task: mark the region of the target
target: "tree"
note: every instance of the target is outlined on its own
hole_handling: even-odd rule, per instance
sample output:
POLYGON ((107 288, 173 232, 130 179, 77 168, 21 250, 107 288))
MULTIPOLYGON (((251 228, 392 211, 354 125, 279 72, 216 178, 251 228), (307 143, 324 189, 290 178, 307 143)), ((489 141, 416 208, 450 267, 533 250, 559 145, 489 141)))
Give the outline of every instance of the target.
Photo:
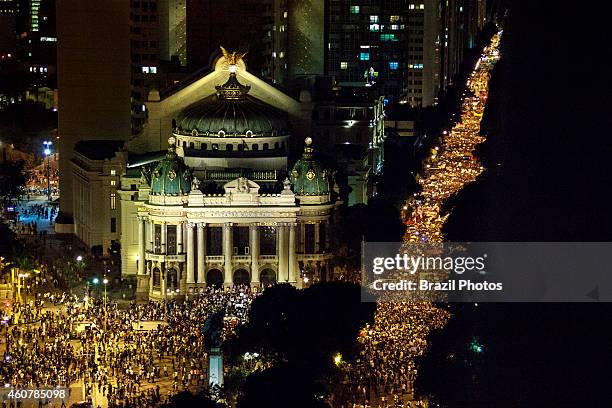
POLYGON ((226 406, 213 400, 208 392, 204 391, 194 394, 189 391, 185 391, 172 396, 168 403, 161 405, 161 408, 224 408, 226 406))
POLYGON ((360 328, 373 320, 374 304, 361 302, 360 285, 343 282, 328 282, 314 285, 300 292, 288 284, 277 285, 268 289, 253 302, 249 315, 249 322, 238 330, 237 336, 226 345, 227 354, 236 359, 243 357, 246 352, 260 354, 262 358, 272 363, 271 367, 262 371, 252 373, 245 382, 242 395, 238 400, 239 407, 276 406, 319 407, 329 392, 330 379, 340 374, 333 357, 340 353, 345 361, 350 362, 356 357, 357 349, 356 341, 360 328))
POLYGON ((330 406, 325 403, 326 391, 323 385, 312 380, 312 376, 301 367, 287 363, 283 363, 276 366, 260 372, 255 373, 248 377, 244 386, 242 394, 238 397, 237 408, 258 408, 262 407, 271 408, 326 408, 330 406))
POLYGON ((0 163, 0 197, 3 201, 5 205, 15 199, 19 199, 22 194, 22 190, 26 183, 27 179, 23 161, 13 162, 5 161, 7 162, 0 163))

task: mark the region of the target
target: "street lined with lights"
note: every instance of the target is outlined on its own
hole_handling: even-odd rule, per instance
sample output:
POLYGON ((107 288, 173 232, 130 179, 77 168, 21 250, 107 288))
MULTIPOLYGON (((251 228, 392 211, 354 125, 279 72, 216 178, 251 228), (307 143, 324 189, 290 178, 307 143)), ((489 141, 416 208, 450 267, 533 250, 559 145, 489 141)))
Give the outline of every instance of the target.
MULTIPOLYGON (((352 407, 365 407, 374 406, 384 408, 402 406, 408 400, 413 400, 413 383, 417 373, 416 358, 426 353, 428 346, 427 338, 431 331, 443 328, 450 317, 450 313, 427 302, 415 303, 392 301, 378 301, 373 324, 362 329, 358 340, 362 347, 361 357, 354 366, 347 366, 347 375, 350 379, 351 389, 348 400, 352 407)), ((461 111, 461 121, 455 124, 450 131, 444 131, 440 138, 439 146, 434 147, 425 161, 423 172, 416 178, 422 190, 406 201, 404 208, 407 228, 403 242, 410 243, 425 242, 438 243, 444 241, 443 227, 449 215, 442 213, 443 203, 474 180, 485 170, 474 155, 475 147, 486 139, 480 133, 480 124, 486 103, 491 70, 500 57, 498 50, 502 32, 499 31, 485 48, 467 82, 467 91, 464 95, 461 111)), ((483 346, 476 342, 470 347, 477 353, 483 352, 483 346)), ((426 401, 412 401, 412 406, 427 406, 426 401)))

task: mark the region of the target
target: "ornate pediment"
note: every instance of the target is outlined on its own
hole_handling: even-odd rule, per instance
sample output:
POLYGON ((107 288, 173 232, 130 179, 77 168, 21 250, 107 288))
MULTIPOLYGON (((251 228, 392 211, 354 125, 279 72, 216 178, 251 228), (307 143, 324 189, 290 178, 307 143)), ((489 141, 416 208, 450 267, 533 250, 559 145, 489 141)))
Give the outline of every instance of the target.
POLYGON ((224 185, 225 194, 237 195, 244 194, 253 194, 258 195, 259 193, 260 186, 256 183, 244 177, 240 177, 236 179, 229 182, 224 185))

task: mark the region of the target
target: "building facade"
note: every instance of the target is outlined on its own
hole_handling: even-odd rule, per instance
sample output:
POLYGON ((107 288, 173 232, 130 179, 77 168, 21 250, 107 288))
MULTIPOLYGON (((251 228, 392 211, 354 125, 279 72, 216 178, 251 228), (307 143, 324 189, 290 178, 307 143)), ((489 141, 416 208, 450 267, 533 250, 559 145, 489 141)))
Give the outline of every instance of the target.
POLYGON ((134 208, 123 212, 122 242, 136 242, 137 253, 124 259, 124 275, 130 275, 129 264, 136 264, 139 297, 159 300, 184 297, 202 291, 208 286, 225 287, 240 285, 255 287, 266 286, 278 282, 286 282, 298 286, 327 277, 331 255, 328 251, 331 216, 334 208, 329 191, 329 183, 325 171, 312 157, 311 141, 307 141, 304 155, 291 172, 291 181, 287 178, 279 192, 263 194, 259 185, 243 176, 222 185, 222 194, 203 194, 200 182, 176 151, 176 138, 172 136, 166 157, 156 165, 149 180, 144 176, 134 200, 121 204, 134 208))

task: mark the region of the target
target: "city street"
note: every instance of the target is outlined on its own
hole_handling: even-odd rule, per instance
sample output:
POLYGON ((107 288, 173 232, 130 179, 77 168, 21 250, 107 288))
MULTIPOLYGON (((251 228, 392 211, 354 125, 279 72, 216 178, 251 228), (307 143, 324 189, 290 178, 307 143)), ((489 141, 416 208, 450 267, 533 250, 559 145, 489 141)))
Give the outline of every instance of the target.
MULTIPOLYGON (((424 354, 428 348, 427 338, 431 331, 443 328, 450 317, 450 313, 427 302, 414 303, 391 301, 379 301, 373 324, 364 328, 358 340, 364 349, 364 356, 355 366, 347 367, 348 376, 353 387, 348 398, 353 407, 375 406, 383 408, 401 406, 421 407, 426 406, 426 402, 415 400, 413 392, 413 384, 417 374, 416 359, 424 354)), ((440 145, 434 148, 424 164, 424 172, 417 178, 422 190, 406 201, 405 208, 407 213, 405 242, 444 242, 442 228, 449 214, 440 213, 444 202, 474 180, 485 170, 473 154, 477 145, 485 140, 480 134, 480 124, 486 103, 490 74, 495 62, 499 60, 500 31, 492 39, 490 45, 485 48, 469 78, 463 100, 461 118, 450 131, 444 131, 440 138, 440 145)))

